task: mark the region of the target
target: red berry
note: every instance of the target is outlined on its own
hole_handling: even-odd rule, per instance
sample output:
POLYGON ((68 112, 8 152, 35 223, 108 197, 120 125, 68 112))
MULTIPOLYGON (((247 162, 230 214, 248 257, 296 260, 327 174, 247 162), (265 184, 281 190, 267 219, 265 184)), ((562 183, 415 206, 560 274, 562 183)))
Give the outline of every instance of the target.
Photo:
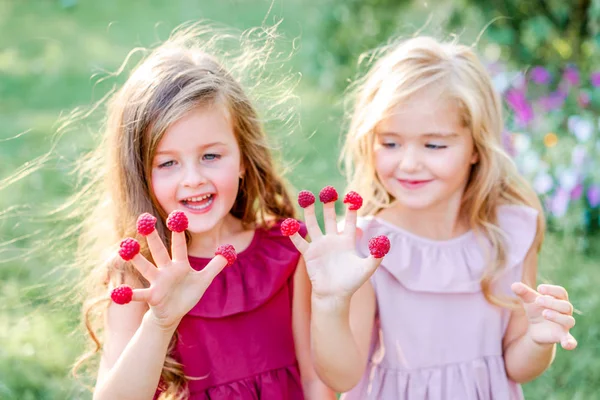
POLYGON ((120 244, 120 248, 118 252, 123 260, 128 261, 132 259, 139 253, 140 249, 140 245, 138 241, 132 238, 127 238, 122 240, 120 244))
POLYGON ((146 236, 150 234, 155 230, 155 226, 157 219, 152 215, 148 213, 143 213, 138 217, 137 224, 137 230, 141 235, 146 236))
POLYGON ((234 263, 237 258, 237 254, 234 247, 229 244, 225 244, 227 245, 222 245, 217 248, 215 252, 215 255, 221 255, 226 258, 227 262, 227 266, 231 266, 234 263))
POLYGON ((346 195, 343 201, 344 204, 349 203, 350 203, 349 210, 356 210, 360 209, 363 203, 363 200, 361 196, 357 193, 353 191, 349 191, 346 195))
POLYGON ((390 248, 390 241, 386 236, 382 235, 380 236, 374 237, 369 240, 368 245, 370 253, 376 258, 381 258, 385 256, 389 252, 390 248))
POLYGON ((291 218, 287 218, 281 223, 280 230, 281 228, 281 233, 285 236, 290 236, 298 232, 300 226, 299 222, 295 219, 291 218))
POLYGON ((167 219, 167 227, 172 231, 177 232, 181 232, 185 231, 188 227, 188 219, 184 212, 178 210, 174 210, 176 211, 171 212, 167 219))
POLYGON ((331 186, 326 186, 320 191, 319 196, 320 201, 323 203, 335 202, 338 198, 338 194, 335 188, 331 186))
POLYGON ((129 286, 124 284, 119 286, 115 288, 111 291, 111 299, 116 303, 122 305, 131 302, 133 294, 133 289, 129 286))
POLYGON ((313 193, 307 190, 303 190, 299 192, 298 197, 298 204, 303 208, 305 208, 315 203, 315 197, 313 193))

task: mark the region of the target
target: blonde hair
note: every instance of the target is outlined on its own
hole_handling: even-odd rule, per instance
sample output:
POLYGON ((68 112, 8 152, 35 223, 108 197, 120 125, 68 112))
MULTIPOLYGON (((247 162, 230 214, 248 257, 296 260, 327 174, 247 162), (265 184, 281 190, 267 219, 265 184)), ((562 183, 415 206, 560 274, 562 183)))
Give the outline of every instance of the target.
MULTIPOLYGON (((284 181, 276 170, 261 119, 249 96, 240 83, 244 79, 254 82, 260 81, 259 73, 269 61, 275 38, 275 27, 249 31, 241 35, 224 34, 207 25, 196 24, 177 29, 167 41, 155 49, 135 68, 122 88, 110 100, 103 138, 98 148, 83 160, 82 173, 88 180, 71 203, 87 200, 78 253, 78 265, 90 269, 86 284, 87 298, 83 312, 85 325, 95 347, 78 361, 74 368, 74 374, 83 361, 100 351, 102 344, 97 333, 108 304, 107 289, 124 281, 135 282, 147 287, 148 283, 131 264, 114 257, 116 243, 126 236, 135 237, 136 218, 144 211, 158 216, 157 229, 166 246, 170 248, 165 222, 166 214, 153 195, 151 185, 151 163, 158 144, 168 127, 195 107, 217 105, 227 109, 239 147, 244 173, 236 199, 230 213, 241 220, 244 226, 266 227, 274 219, 295 217, 295 210, 284 181), (234 58, 230 57, 232 38, 235 45, 242 48, 242 53, 234 58), (208 54, 221 52, 230 63, 227 69, 215 56, 208 54)), ((171 341, 161 376, 161 399, 187 397, 186 377, 180 364, 170 354, 176 344, 176 334, 171 341)), ((270 107, 285 104, 289 94, 288 82, 277 81, 284 90, 266 95, 270 107)), ((151 260, 148 249, 143 246, 142 254, 151 260)), ((263 74, 263 81, 270 79, 263 74)), ((257 84, 251 90, 257 90, 257 84)))
POLYGON ((385 189, 375 170, 373 149, 377 124, 389 114, 391 110, 417 92, 435 86, 448 98, 458 102, 463 124, 470 129, 479 160, 472 168, 462 202, 462 210, 468 210, 470 228, 482 234, 491 242, 490 262, 481 281, 481 286, 486 299, 493 304, 511 307, 513 303, 492 294, 493 284, 503 270, 507 261, 505 235, 498 226, 496 212, 500 204, 516 204, 530 206, 539 211, 535 244, 538 250, 543 239, 544 219, 539 199, 528 183, 520 176, 512 160, 503 148, 501 138, 503 127, 501 100, 492 85, 489 75, 471 48, 452 41, 444 43, 430 37, 416 37, 378 50, 384 55, 378 59, 362 81, 358 82, 355 87, 354 110, 341 157, 349 180, 349 188, 358 192, 363 196, 364 204, 360 211, 361 215, 374 215, 391 204, 394 199, 385 189))

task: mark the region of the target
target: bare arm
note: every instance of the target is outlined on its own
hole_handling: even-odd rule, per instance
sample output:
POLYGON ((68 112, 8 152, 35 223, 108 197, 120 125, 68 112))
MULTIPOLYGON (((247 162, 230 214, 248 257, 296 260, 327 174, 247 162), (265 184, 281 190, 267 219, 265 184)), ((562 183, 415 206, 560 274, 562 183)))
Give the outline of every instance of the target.
POLYGON ((520 298, 524 307, 513 311, 509 323, 503 342, 505 366, 507 374, 512 380, 521 383, 531 381, 543 373, 553 361, 556 349, 556 343, 561 343, 562 347, 568 350, 574 349, 577 343, 568 331, 576 323, 572 316, 572 307, 568 300, 567 292, 562 287, 549 285, 540 285, 537 292, 531 288, 536 286, 537 264, 537 244, 533 244, 524 261, 523 283, 516 283, 511 287, 520 298), (549 301, 549 304, 541 304, 542 301, 549 301))
POLYGON ((141 303, 131 303, 124 306, 110 304, 106 319, 106 342, 101 360, 97 384, 94 394, 94 400, 107 399, 152 399, 157 388, 161 372, 169 343, 177 325, 167 329, 158 325, 150 312, 145 312, 146 306, 141 303))
POLYGON ((373 325, 375 309, 375 296, 371 284, 367 281, 382 261, 371 256, 366 258, 358 256, 355 249, 356 243, 356 210, 348 210, 343 231, 338 233, 334 204, 329 202, 323 206, 326 234, 322 233, 317 223, 313 204, 305 208, 305 220, 312 243, 307 242, 298 233, 290 237, 304 257, 312 288, 311 342, 316 371, 325 384, 337 391, 347 391, 357 384, 364 373, 373 325))
POLYGON ((358 383, 365 372, 375 315, 375 295, 371 283, 367 281, 351 298, 337 301, 331 301, 314 298, 312 302, 313 316, 313 322, 311 327, 313 350, 317 371, 322 380, 337 391, 342 392, 348 391, 358 383))
POLYGON ((293 329, 296 352, 300 370, 305 397, 308 400, 336 400, 335 393, 324 384, 316 373, 311 356, 310 345, 310 317, 311 311, 310 302, 311 290, 310 283, 303 258, 301 257, 296 270, 294 277, 293 312, 293 329))

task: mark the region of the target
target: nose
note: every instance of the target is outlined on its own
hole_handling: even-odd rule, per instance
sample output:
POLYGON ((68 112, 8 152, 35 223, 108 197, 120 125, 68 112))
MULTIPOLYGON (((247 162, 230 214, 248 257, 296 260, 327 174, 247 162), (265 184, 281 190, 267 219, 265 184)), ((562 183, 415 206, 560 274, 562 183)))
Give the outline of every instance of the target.
POLYGON ((417 172, 421 166, 419 151, 413 148, 409 147, 402 152, 401 157, 399 165, 400 170, 407 173, 417 172))
POLYGON ((196 164, 191 165, 187 165, 184 167, 183 176, 181 183, 184 186, 193 188, 198 187, 206 183, 207 180, 200 166, 196 164))

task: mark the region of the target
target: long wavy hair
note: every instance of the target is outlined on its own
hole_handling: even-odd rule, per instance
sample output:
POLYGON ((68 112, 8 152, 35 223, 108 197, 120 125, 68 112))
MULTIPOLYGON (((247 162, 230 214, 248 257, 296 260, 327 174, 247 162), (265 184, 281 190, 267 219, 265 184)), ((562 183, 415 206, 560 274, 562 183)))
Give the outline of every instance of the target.
MULTIPOLYGON (((287 187, 274 162, 261 117, 241 83, 243 79, 256 83, 248 91, 256 93, 261 80, 258 71, 263 71, 269 61, 275 38, 275 27, 258 29, 238 35, 223 32, 201 23, 178 28, 166 42, 152 50, 143 49, 147 54, 132 72, 122 88, 113 94, 109 101, 104 133, 97 149, 83 158, 80 171, 86 183, 70 202, 77 205, 83 216, 77 263, 86 271, 85 291, 86 297, 83 310, 84 322, 93 343, 91 351, 83 355, 74 368, 74 374, 85 361, 102 349, 102 318, 109 304, 107 294, 110 288, 125 281, 138 282, 146 288, 148 283, 131 264, 115 257, 115 245, 124 237, 138 235, 135 229, 137 217, 144 211, 159 216, 156 229, 169 249, 171 240, 165 223, 166 214, 154 197, 151 186, 151 165, 158 144, 169 126, 196 107, 216 104, 227 109, 240 150, 244 174, 231 214, 241 220, 244 226, 264 227, 274 219, 294 217, 295 211, 287 187), (235 58, 227 58, 233 42, 243 50, 235 58), (224 59, 230 60, 227 69, 213 52, 221 53, 224 59)), ((187 379, 181 365, 171 355, 177 340, 176 334, 171 341, 160 379, 161 399, 181 399, 187 396, 187 379)), ((287 104, 293 80, 277 82, 281 89, 256 98, 275 110, 277 105, 287 104)), ((151 260, 148 248, 143 246, 142 254, 151 260)), ((290 120, 289 115, 277 115, 277 119, 290 120)), ((269 80, 265 72, 263 83, 269 80)))
POLYGON ((504 204, 516 204, 529 206, 538 210, 538 227, 535 242, 539 249, 543 239, 545 224, 540 202, 532 188, 519 174, 514 163, 504 149, 502 143, 503 122, 501 101, 493 86, 488 74, 471 47, 459 44, 455 41, 442 42, 430 37, 420 36, 381 48, 370 55, 378 59, 365 76, 354 85, 353 113, 341 157, 349 182, 349 188, 362 194, 365 203, 359 212, 363 215, 373 215, 390 206, 394 199, 385 189, 375 170, 374 155, 375 128, 393 109, 417 92, 434 86, 440 89, 441 93, 459 104, 462 123, 470 130, 479 159, 472 167, 460 208, 469 216, 469 224, 474 231, 482 233, 491 243, 490 260, 481 282, 482 290, 487 300, 493 304, 510 307, 515 304, 493 294, 493 284, 503 271, 507 261, 505 234, 497 224, 497 207, 504 204))

